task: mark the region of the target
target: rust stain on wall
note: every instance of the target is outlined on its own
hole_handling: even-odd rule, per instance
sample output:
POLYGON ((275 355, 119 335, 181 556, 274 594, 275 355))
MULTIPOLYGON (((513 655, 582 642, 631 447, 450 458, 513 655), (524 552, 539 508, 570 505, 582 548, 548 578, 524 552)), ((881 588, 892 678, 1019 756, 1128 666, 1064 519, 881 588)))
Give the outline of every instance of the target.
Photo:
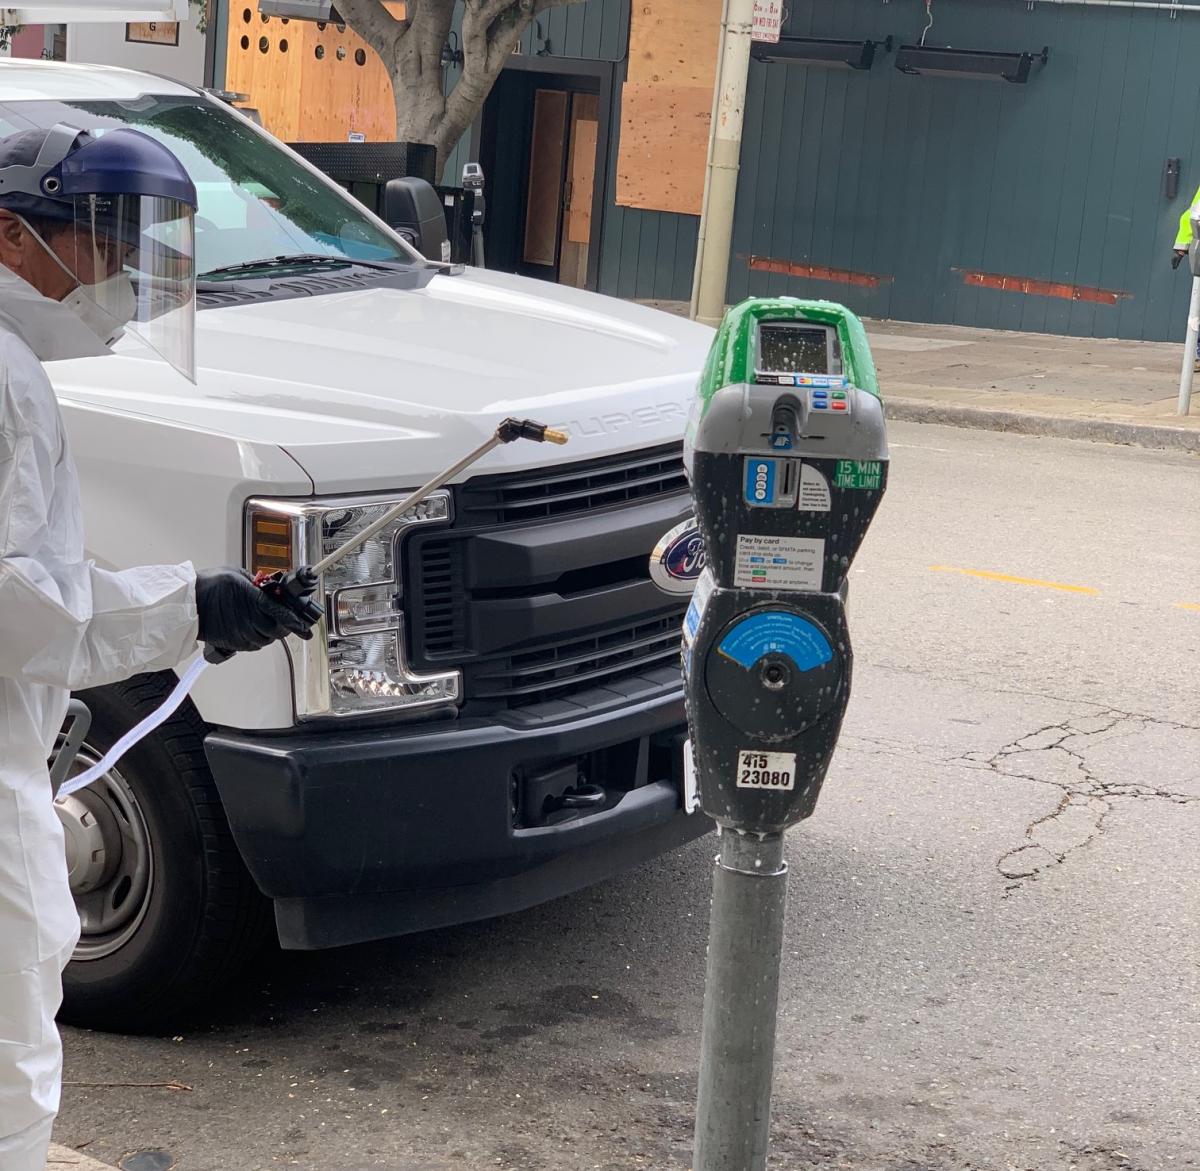
POLYGON ((1101 288, 1040 280, 1008 275, 968 270, 953 269, 961 274, 964 283, 970 286, 1009 292, 1100 304, 1115 305, 1119 300, 1132 299, 1133 294, 1123 291, 1108 290, 1101 288))
POLYGON ((766 257, 751 255, 748 260, 748 266, 753 271, 767 272, 872 288, 893 279, 889 276, 884 276, 816 265, 802 264, 766 257))

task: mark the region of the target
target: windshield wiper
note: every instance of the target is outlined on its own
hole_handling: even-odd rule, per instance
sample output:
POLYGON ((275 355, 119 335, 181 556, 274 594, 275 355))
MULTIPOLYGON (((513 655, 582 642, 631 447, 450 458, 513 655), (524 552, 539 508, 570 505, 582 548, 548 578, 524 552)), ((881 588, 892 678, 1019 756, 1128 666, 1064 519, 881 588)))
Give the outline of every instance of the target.
POLYGON ((218 276, 241 275, 284 268, 313 267, 363 267, 393 273, 398 265, 403 266, 406 262, 402 260, 390 261, 370 261, 325 254, 286 254, 266 258, 215 267, 197 275, 202 280, 218 276))

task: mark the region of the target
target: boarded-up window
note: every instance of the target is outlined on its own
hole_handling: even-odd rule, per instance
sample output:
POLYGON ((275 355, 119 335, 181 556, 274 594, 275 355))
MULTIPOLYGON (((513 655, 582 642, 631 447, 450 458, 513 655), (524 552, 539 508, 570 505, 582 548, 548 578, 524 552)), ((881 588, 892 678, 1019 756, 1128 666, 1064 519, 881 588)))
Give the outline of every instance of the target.
POLYGON ((700 215, 720 34, 721 0, 635 0, 632 11, 628 73, 622 92, 622 126, 617 171, 617 203, 624 206, 700 215))

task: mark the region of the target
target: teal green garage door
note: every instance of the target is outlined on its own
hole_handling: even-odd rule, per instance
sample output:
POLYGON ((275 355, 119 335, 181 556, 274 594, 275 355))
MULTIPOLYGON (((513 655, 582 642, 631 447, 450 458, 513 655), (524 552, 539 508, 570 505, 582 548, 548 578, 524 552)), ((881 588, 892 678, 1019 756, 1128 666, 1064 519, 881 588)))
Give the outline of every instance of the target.
MULTIPOLYGON (((1179 217, 1200 183, 1200 13, 1074 6, 1034 0, 932 0, 927 46, 1050 53, 1032 67, 1028 83, 902 73, 881 45, 869 71, 752 61, 731 273, 731 297, 785 293, 834 298, 869 316, 1087 336, 1165 340, 1184 336, 1189 291, 1187 267, 1173 273, 1169 261, 1179 217), (1182 163, 1175 192, 1166 171, 1171 158, 1182 163)), ((916 44, 927 22, 925 0, 792 0, 788 35, 916 44)))

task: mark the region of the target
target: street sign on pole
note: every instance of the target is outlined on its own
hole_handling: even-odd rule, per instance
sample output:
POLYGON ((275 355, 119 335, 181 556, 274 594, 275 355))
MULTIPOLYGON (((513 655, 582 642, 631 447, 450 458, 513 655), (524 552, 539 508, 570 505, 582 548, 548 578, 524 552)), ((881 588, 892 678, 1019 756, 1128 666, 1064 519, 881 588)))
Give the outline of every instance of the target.
POLYGON ((777 43, 780 39, 783 10, 782 0, 754 0, 751 40, 760 42, 777 43))

